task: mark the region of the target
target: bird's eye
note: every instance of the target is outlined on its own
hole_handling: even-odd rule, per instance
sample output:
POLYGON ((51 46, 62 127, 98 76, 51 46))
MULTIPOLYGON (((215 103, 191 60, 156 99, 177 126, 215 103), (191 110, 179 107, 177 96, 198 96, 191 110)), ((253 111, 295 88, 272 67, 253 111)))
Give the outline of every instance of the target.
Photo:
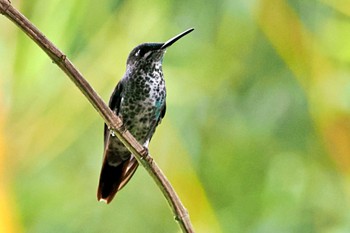
POLYGON ((152 52, 150 51, 149 51, 145 53, 145 51, 141 49, 137 50, 137 52, 135 53, 135 57, 139 57, 145 59, 149 57, 152 52))

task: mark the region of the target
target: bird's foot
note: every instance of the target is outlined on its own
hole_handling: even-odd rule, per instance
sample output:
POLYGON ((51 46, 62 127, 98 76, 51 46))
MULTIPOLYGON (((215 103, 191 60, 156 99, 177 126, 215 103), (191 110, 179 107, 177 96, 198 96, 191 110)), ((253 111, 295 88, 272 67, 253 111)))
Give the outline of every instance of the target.
POLYGON ((147 147, 143 146, 143 148, 140 152, 141 157, 142 159, 146 159, 148 157, 149 153, 149 151, 147 147))
POLYGON ((143 146, 143 148, 141 152, 140 151, 141 159, 147 161, 147 162, 151 167, 151 165, 153 162, 153 158, 149 155, 149 151, 147 147, 143 146))
MULTIPOLYGON (((118 131, 122 133, 123 135, 127 130, 127 129, 123 123, 119 128, 118 126, 118 131)), ((108 125, 108 129, 109 131, 111 136, 114 137, 116 136, 116 134, 115 130, 114 130, 110 127, 108 125)))
POLYGON ((119 130, 120 130, 123 135, 127 130, 126 126, 124 124, 123 122, 119 128, 119 130))

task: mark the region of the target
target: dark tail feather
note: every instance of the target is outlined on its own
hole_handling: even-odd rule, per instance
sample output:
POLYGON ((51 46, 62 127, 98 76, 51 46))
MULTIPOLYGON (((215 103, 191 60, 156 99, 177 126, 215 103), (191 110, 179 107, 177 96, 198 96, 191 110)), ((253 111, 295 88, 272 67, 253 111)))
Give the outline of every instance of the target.
POLYGON ((130 160, 128 161, 128 165, 124 173, 123 172, 123 177, 121 181, 119 186, 118 191, 122 189, 129 181, 135 172, 138 166, 138 163, 134 156, 131 156, 130 160))
POLYGON ((98 201, 105 201, 107 204, 111 202, 118 191, 122 189, 128 182, 135 172, 138 166, 138 163, 135 158, 131 155, 130 159, 123 162, 117 166, 112 166, 108 164, 107 160, 104 161, 101 171, 100 178, 97 195, 98 201))
POLYGON ((122 176, 124 168, 124 164, 127 164, 127 161, 115 167, 114 166, 110 166, 106 160, 105 160, 101 171, 100 178, 97 195, 98 201, 105 201, 107 204, 111 202, 118 190, 122 179, 122 176))

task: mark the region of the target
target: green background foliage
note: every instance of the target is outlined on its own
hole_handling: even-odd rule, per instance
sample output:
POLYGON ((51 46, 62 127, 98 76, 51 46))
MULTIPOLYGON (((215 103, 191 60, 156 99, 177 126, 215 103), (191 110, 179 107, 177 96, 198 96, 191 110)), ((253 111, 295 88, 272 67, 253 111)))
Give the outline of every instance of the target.
MULTIPOLYGON (((350 232, 350 185, 349 181, 350 161, 350 80, 349 72, 350 52, 350 4, 346 1, 319 0, 195 1, 140 1, 33 0, 29 1, 16 1, 12 3, 70 58, 94 88, 106 101, 125 70, 126 59, 132 48, 141 43, 164 41, 190 27, 196 30, 168 49, 163 65, 167 88, 167 114, 152 140, 150 152, 173 184, 189 211, 194 225, 198 232, 328 232, 350 232)), ((0 146, 2 182, 6 185, 6 203, 11 203, 7 210, 14 220, 1 224, 13 224, 18 232, 179 232, 170 210, 157 187, 143 169, 139 168, 133 179, 108 206, 95 200, 103 149, 103 122, 97 113, 73 84, 48 58, 42 51, 5 17, 0 17, 0 118, 1 128, 0 146)))

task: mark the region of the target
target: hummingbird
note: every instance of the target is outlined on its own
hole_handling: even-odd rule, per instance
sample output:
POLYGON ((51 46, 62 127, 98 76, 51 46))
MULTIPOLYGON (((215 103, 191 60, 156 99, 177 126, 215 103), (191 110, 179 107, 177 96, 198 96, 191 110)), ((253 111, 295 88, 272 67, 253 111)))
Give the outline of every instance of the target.
MULTIPOLYGON (((165 115, 166 109, 166 89, 163 75, 162 66, 163 57, 167 48, 181 38, 195 29, 191 28, 163 43, 143 43, 134 48, 130 53, 127 60, 126 68, 126 72, 115 88, 109 100, 109 107, 117 116, 121 118, 124 127, 134 136, 137 141, 147 149, 150 141, 157 127, 165 115)), ((135 158, 115 135, 105 123, 104 128, 104 154, 97 194, 97 200, 110 203, 118 191, 119 191, 126 185, 133 175, 138 167, 138 163, 135 158)))

